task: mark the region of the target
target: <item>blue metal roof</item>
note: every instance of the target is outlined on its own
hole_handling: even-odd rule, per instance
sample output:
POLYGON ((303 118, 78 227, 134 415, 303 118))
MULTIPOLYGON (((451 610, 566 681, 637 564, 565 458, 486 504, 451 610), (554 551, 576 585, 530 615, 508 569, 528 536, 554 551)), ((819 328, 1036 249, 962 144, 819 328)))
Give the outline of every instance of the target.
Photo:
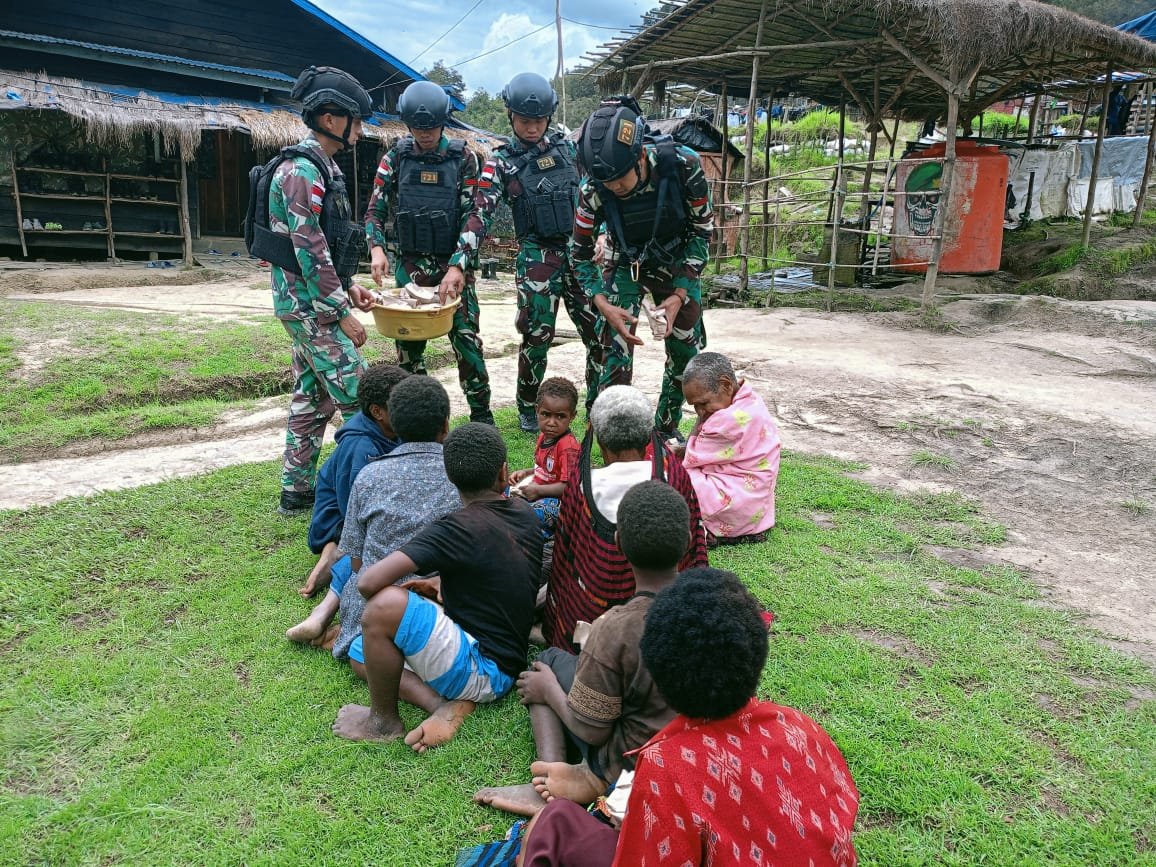
POLYGON ((80 48, 93 53, 114 55, 118 57, 150 60, 190 68, 229 73, 267 80, 281 84, 288 84, 290 89, 295 80, 293 77, 277 71, 240 67, 195 60, 177 56, 101 44, 67 39, 40 34, 32 34, 6 30, 0 30, 0 40, 80 48))
POLYGON ((1156 11, 1153 11, 1133 19, 1127 22, 1117 25, 1115 29, 1133 34, 1150 41, 1156 41, 1156 11))
MULTIPOLYGON (((425 76, 323 10, 318 7, 308 0, 291 0, 292 3, 341 33, 362 47, 370 51, 415 81, 422 81, 427 80, 425 76)), ((452 103, 455 110, 461 111, 465 109, 465 102, 450 94, 452 103)))

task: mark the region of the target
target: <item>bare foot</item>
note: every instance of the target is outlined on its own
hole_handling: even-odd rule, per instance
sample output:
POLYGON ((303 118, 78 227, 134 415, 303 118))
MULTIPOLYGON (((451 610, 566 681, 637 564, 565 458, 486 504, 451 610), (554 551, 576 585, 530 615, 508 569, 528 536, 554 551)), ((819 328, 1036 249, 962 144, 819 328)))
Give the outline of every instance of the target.
POLYGON ((340 625, 334 624, 327 628, 320 636, 310 641, 311 646, 319 648, 331 652, 340 632, 340 625))
POLYGON ((376 716, 368 706, 349 704, 341 708, 332 727, 333 733, 339 737, 355 741, 370 741, 389 742, 397 739, 404 734, 405 728, 400 718, 389 720, 376 716))
POLYGON ((472 797, 475 803, 487 805, 503 811, 523 816, 533 816, 546 805, 546 801, 537 791, 532 784, 523 784, 503 787, 490 787, 481 789, 472 797))
POLYGON ((311 617, 287 630, 285 634, 288 640, 300 643, 312 643, 324 636, 327 624, 311 617))
POLYGON ((429 749, 443 744, 452 739, 466 718, 472 713, 476 706, 474 702, 466 701, 447 701, 436 710, 422 723, 406 735, 405 742, 418 753, 423 753, 429 749))
POLYGON ((542 798, 548 802, 556 798, 572 801, 584 805, 590 803, 605 792, 608 787, 604 781, 591 771, 585 763, 573 765, 563 762, 554 762, 534 761, 530 769, 533 776, 532 785, 542 798))

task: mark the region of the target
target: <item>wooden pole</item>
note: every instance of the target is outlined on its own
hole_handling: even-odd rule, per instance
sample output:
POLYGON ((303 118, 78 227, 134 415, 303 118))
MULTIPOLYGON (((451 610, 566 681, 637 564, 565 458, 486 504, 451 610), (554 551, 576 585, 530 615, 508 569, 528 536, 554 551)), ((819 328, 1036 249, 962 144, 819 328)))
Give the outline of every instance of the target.
POLYGON ((191 267, 196 264, 193 255, 189 208, 187 168, 188 155, 184 143, 180 147, 180 183, 179 187, 180 205, 180 220, 182 237, 183 257, 185 267, 191 267))
MULTIPOLYGON (((936 284, 947 228, 947 216, 953 207, 951 197, 956 161, 956 129, 958 121, 960 103, 959 82, 947 93, 948 105, 945 148, 938 213, 936 217, 937 231, 933 243, 931 259, 926 273, 922 296, 921 309, 924 315, 929 314, 933 301, 936 284)), ((952 74, 953 78, 958 74, 954 68, 952 74)))
POLYGON ((27 258, 28 254, 23 226, 23 217, 21 200, 18 180, 16 168, 14 160, 14 155, 10 154, 10 164, 13 187, 13 195, 15 203, 16 213, 16 224, 23 257, 27 258))
POLYGON ((108 257, 109 261, 116 263, 115 238, 112 222, 111 203, 111 178, 107 158, 102 158, 102 168, 104 172, 104 208, 107 237, 106 242, 108 257))
POLYGON ((771 252, 768 248, 769 234, 770 159, 770 126, 774 92, 773 87, 767 94, 767 110, 764 133, 764 175, 762 213, 762 225, 761 238, 763 254, 763 269, 769 268, 771 252))
POLYGON ((844 131, 846 108, 846 94, 840 98, 838 129, 838 160, 835 174, 832 215, 832 226, 827 287, 827 311, 833 310, 836 273, 838 258, 839 232, 841 224, 845 200, 844 181, 844 131))
POLYGON ((1146 160, 1141 182, 1138 192, 1137 204, 1133 220, 1133 228, 1138 228, 1142 220, 1154 158, 1156 154, 1156 115, 1152 114, 1150 107, 1147 116, 1148 129, 1149 133, 1146 160))
POLYGON ((722 82, 720 99, 721 107, 722 154, 721 159, 721 204, 716 205, 715 210, 722 218, 718 220, 719 228, 714 265, 714 273, 718 273, 721 266, 721 260, 726 256, 726 229, 728 189, 729 155, 729 110, 727 96, 727 82, 725 77, 722 82))
POLYGON ((1080 244, 1085 248, 1089 246, 1096 189, 1106 129, 1109 98, 1113 72, 1112 65, 1108 64, 1102 95, 1102 103, 1089 181, 1089 189, 1087 198, 1080 244))
POLYGON ((1029 128, 1026 143, 1030 144, 1034 141, 1038 115, 1043 96, 1043 92, 1037 89, 1029 116, 1029 128))
MULTIPOLYGON (((741 248, 742 259, 740 265, 740 292, 744 297, 748 294, 750 239, 750 195, 754 150, 755 106, 757 98, 760 57, 757 53, 753 58, 747 110, 743 191, 743 208, 740 216, 741 248)), ((761 47, 767 4, 767 0, 762 0, 756 35, 755 49, 761 47)))
POLYGON ((1093 96, 1093 89, 1089 88, 1086 94, 1084 106, 1081 116, 1079 127, 1076 132, 1076 138, 1082 138, 1084 129, 1086 125, 1091 103, 1093 96))

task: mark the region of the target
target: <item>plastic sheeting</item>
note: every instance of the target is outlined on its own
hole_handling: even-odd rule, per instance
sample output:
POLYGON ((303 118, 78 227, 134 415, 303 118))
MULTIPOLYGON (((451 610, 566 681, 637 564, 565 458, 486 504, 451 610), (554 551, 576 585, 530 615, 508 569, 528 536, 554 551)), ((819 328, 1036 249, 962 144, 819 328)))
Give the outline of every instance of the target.
MULTIPOLYGON (((1050 217, 1082 217, 1086 203, 1095 143, 1094 138, 1061 143, 1058 147, 1035 147, 1024 149, 1007 149, 1012 161, 1010 184, 1017 202, 1010 211, 1017 219, 1022 212, 1026 201, 1030 175, 1035 172, 1030 219, 1038 220, 1050 217)), ((1107 214, 1113 211, 1130 212, 1134 210, 1147 152, 1147 135, 1105 138, 1099 172, 1093 214, 1107 214)))

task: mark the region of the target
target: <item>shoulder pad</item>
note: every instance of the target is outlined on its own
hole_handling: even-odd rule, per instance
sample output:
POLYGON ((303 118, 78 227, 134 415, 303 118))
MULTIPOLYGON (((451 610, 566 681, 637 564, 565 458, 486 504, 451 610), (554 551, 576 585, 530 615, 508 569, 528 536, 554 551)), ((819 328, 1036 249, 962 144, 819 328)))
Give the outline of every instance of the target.
POLYGON ((313 150, 299 145, 292 145, 282 149, 280 156, 281 160, 288 159, 294 159, 301 158, 306 160, 314 166, 320 174, 326 186, 328 186, 331 178, 329 169, 313 150))
POLYGON ((447 149, 447 155, 459 158, 463 156, 466 148, 466 142, 462 139, 453 138, 449 140, 449 145, 447 149))

